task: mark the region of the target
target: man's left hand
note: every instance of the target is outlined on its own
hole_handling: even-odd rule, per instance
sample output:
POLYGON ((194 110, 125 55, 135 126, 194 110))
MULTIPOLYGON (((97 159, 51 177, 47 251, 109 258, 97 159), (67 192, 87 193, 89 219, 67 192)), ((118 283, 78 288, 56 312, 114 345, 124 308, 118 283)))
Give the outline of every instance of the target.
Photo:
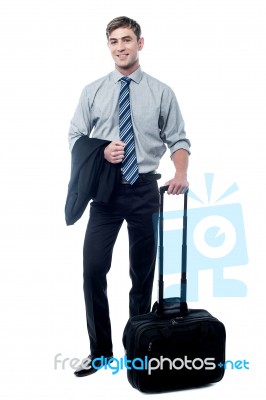
POLYGON ((180 194, 184 194, 187 190, 189 186, 186 176, 175 176, 175 177, 164 184, 167 186, 169 185, 169 187, 167 191, 168 194, 178 195, 180 194))

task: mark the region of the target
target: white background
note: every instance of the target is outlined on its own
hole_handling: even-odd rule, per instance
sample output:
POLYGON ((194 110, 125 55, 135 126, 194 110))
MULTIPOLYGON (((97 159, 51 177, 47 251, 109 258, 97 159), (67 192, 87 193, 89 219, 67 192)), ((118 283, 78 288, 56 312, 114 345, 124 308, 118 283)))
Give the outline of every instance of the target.
MULTIPOLYGON (((1 60, 0 64, 1 130, 0 163, 1 189, 0 225, 1 235, 1 324, 0 359, 1 399, 73 399, 114 397, 123 399, 140 398, 144 396, 130 386, 123 371, 114 376, 108 371, 101 371, 91 377, 76 379, 69 364, 54 369, 54 356, 62 352, 62 358, 83 358, 89 354, 82 286, 82 245, 89 211, 73 227, 66 227, 64 219, 64 205, 70 170, 70 157, 67 141, 68 127, 82 89, 86 84, 110 72, 114 67, 106 46, 105 27, 111 19, 120 15, 129 15, 142 25, 145 46, 140 55, 142 69, 167 83, 175 90, 192 144, 189 177, 191 187, 201 198, 205 196, 204 172, 215 173, 214 190, 219 196, 235 181, 240 188, 228 201, 242 203, 249 259, 249 265, 228 269, 227 276, 245 281, 249 294, 244 298, 217 298, 213 296, 211 270, 200 273, 199 301, 190 306, 206 308, 225 323, 227 330, 227 359, 245 359, 250 362, 250 370, 229 370, 220 383, 204 389, 165 394, 164 398, 196 399, 200 394, 206 399, 240 398, 248 399, 257 393, 256 398, 261 399, 265 380, 264 367, 265 346, 262 340, 265 333, 264 303, 265 285, 263 275, 265 260, 265 209, 263 192, 265 169, 265 150, 266 48, 265 0, 137 0, 130 2, 118 0, 106 1, 64 0, 2 0, 0 7, 0 30, 1 60)), ((109 290, 115 357, 123 357, 121 337, 127 319, 129 286, 127 252, 127 232, 123 226, 115 250, 113 266, 109 276, 109 290)), ((173 176, 173 169, 167 154, 161 164, 162 184, 173 176)), ((170 207, 176 207, 171 198, 170 207)))

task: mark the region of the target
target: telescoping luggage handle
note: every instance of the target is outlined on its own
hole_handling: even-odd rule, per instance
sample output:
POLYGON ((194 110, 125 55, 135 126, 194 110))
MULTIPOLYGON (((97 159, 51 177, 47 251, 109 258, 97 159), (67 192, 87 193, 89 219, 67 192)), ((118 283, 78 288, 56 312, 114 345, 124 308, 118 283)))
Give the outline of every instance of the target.
POLYGON ((174 298, 164 299, 164 278, 163 280, 164 272, 164 218, 163 214, 164 210, 164 193, 168 190, 169 186, 163 186, 159 188, 160 192, 160 201, 159 224, 159 285, 158 304, 159 312, 163 313, 167 313, 168 306, 170 311, 175 309, 179 302, 180 304, 180 313, 185 313, 187 310, 186 297, 187 299, 187 211, 188 189, 184 194, 183 221, 182 242, 181 265, 181 282, 180 297, 174 298), (168 300, 169 305, 170 306, 166 305, 168 300))

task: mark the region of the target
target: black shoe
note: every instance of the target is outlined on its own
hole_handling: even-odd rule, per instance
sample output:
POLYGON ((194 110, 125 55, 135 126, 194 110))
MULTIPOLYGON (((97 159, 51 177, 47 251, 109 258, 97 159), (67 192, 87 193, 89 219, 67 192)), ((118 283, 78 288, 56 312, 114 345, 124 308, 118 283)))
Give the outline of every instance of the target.
POLYGON ((104 356, 100 357, 94 356, 89 355, 87 358, 83 359, 81 363, 77 368, 74 373, 76 377, 82 377, 90 375, 96 372, 109 362, 109 361, 113 359, 113 356, 104 357, 104 356))

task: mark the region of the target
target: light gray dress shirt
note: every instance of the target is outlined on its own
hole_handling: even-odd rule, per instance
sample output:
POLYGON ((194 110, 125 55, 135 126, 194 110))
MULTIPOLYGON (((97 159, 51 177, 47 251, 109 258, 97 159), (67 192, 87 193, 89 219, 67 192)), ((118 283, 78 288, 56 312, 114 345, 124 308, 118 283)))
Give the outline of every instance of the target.
MULTIPOLYGON (((174 93, 170 87, 142 71, 140 67, 129 76, 132 80, 130 84, 130 96, 132 120, 135 138, 136 152, 139 169, 139 173, 146 173, 154 171, 158 168, 160 160, 168 147, 171 155, 177 150, 182 148, 190 152, 190 143, 186 136, 183 119, 174 93)), ((92 137, 112 141, 120 140, 119 133, 119 125, 118 102, 121 83, 119 81, 123 76, 117 69, 108 75, 93 82, 85 87, 82 91, 78 105, 71 121, 69 133, 69 145, 71 151, 76 140, 83 135, 88 135, 92 137)))

